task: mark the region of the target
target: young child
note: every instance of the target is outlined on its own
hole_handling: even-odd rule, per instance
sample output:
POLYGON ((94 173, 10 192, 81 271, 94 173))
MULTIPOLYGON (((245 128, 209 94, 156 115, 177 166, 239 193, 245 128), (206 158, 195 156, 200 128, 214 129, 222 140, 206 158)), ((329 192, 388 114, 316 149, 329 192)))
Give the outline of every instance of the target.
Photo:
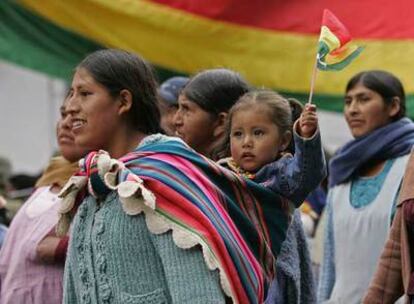
MULTIPOLYGON (((309 192, 316 188, 325 173, 325 164, 321 146, 315 105, 306 105, 304 111, 302 105, 294 99, 286 99, 273 91, 265 90, 260 90, 247 93, 230 109, 228 123, 228 132, 231 157, 222 161, 226 166, 237 173, 261 183, 265 186, 282 194, 297 207, 301 204, 309 192)), ((315 287, 313 281, 311 262, 299 210, 292 213, 292 220, 276 263, 276 276, 269 289, 265 304, 294 303, 316 303, 315 287)))
POLYGON ((303 202, 309 192, 316 188, 326 173, 326 167, 321 145, 317 114, 315 105, 307 105, 293 126, 292 113, 297 110, 298 104, 292 108, 290 104, 294 104, 272 90, 259 90, 246 93, 231 109, 228 116, 228 131, 231 157, 219 162, 237 173, 245 176, 284 196, 297 207, 303 202), (290 146, 293 135, 294 147, 290 146))

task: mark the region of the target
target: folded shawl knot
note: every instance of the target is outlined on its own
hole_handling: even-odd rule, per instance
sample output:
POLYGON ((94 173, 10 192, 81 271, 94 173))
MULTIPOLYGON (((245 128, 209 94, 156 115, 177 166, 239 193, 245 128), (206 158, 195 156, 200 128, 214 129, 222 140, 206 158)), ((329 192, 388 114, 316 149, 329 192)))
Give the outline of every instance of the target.
POLYGON ((72 176, 59 193, 59 196, 62 200, 59 210, 59 221, 56 229, 57 235, 65 235, 69 229, 70 223, 73 217, 73 212, 77 204, 77 199, 79 192, 87 186, 87 190, 89 194, 99 201, 105 197, 112 191, 117 191, 124 211, 130 215, 140 214, 145 206, 155 210, 155 203, 156 199, 154 194, 144 186, 143 180, 127 168, 122 161, 116 159, 112 159, 106 151, 101 150, 97 152, 91 152, 83 159, 79 161, 80 170, 76 175, 72 176))

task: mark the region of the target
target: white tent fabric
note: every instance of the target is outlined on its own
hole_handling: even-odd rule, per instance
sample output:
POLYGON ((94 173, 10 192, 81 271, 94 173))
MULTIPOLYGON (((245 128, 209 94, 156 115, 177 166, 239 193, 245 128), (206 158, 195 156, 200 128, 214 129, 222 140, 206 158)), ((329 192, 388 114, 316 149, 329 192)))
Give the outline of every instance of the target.
POLYGON ((47 163, 50 157, 56 149, 55 126, 59 113, 59 108, 66 89, 66 85, 63 81, 52 79, 45 75, 10 64, 0 60, 0 157, 4 157, 10 160, 12 164, 12 169, 14 173, 38 174, 47 163))
POLYGON ((323 111, 318 111, 318 115, 323 145, 327 152, 332 155, 336 150, 347 142, 353 138, 346 123, 342 113, 331 112, 323 111))

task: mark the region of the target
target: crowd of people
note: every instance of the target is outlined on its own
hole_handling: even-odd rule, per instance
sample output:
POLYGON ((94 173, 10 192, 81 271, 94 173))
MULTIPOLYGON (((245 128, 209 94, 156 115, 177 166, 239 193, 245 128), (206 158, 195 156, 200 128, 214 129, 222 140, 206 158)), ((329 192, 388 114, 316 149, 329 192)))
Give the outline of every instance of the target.
POLYGON ((344 116, 354 138, 335 153, 327 164, 320 133, 316 106, 285 97, 269 89, 252 87, 238 72, 224 68, 204 70, 190 77, 173 77, 158 85, 151 65, 138 55, 121 50, 105 49, 89 54, 75 69, 70 89, 62 104, 56 134, 60 154, 53 158, 36 183, 34 191, 19 209, 11 222, 0 227, 5 235, 0 252, 0 303, 135 303, 265 303, 270 304, 355 303, 414 303, 413 247, 414 221, 414 156, 409 156, 414 142, 414 123, 407 117, 404 88, 396 76, 386 71, 364 71, 351 78, 345 88, 344 116), (313 252, 320 250, 322 258, 318 261, 313 258, 313 252), (321 233, 324 241, 316 245, 316 240, 321 233))

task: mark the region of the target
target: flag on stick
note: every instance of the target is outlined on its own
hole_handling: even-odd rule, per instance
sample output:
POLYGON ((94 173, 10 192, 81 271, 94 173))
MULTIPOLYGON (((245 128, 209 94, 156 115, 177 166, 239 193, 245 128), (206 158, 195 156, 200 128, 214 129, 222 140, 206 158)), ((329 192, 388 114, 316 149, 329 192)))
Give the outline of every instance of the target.
POLYGON ((340 70, 347 66, 351 61, 359 55, 363 48, 353 45, 349 45, 348 42, 352 39, 350 33, 346 28, 331 11, 325 9, 323 16, 318 48, 317 65, 318 69, 323 70, 340 70))
POLYGON ((347 29, 332 12, 325 8, 323 15, 322 23, 318 46, 318 51, 311 78, 311 85, 308 103, 312 103, 312 99, 317 72, 317 69, 327 71, 340 70, 347 66, 349 63, 359 55, 363 48, 348 44, 351 40, 351 35, 347 29))

